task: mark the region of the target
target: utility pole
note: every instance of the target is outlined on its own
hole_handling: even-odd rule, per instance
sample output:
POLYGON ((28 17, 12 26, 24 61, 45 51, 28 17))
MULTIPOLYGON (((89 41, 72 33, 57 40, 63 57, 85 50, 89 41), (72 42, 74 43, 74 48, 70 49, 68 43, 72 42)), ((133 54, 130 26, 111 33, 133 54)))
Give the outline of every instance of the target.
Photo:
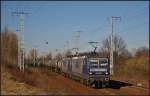
POLYGON ((36 50, 37 49, 33 48, 34 52, 34 68, 36 66, 35 63, 36 58, 35 53, 36 50))
POLYGON ((66 41, 67 52, 69 49, 69 41, 66 41))
POLYGON ((42 60, 44 66, 45 64, 44 65, 45 61, 45 59, 44 61, 45 57, 44 55, 45 55, 43 51, 43 53, 42 60))
POLYGON ((111 33, 110 31, 111 38, 111 42, 109 43, 111 43, 110 56, 110 74, 113 75, 114 73, 113 69, 114 67, 114 60, 113 62, 114 56, 113 57, 114 47, 114 39, 113 41, 114 35, 113 37, 114 31, 114 20, 121 19, 121 17, 117 17, 113 16, 111 18, 111 33))
POLYGON ((64 53, 64 57, 69 50, 69 41, 66 41, 66 44, 64 44, 64 52, 63 55, 64 53))
POLYGON ((66 44, 64 44, 64 52, 67 52, 69 49, 69 41, 66 41, 66 44))
POLYGON ((78 32, 77 30, 76 41, 76 48, 73 48, 75 51, 77 55, 79 51, 79 43, 80 33, 83 32, 79 30, 78 32))
POLYGON ((57 54, 58 50, 59 49, 55 49, 56 55, 57 56, 58 52, 57 54))
POLYGON ((24 61, 24 34, 23 36, 24 30, 24 15, 27 15, 29 13, 21 12, 12 12, 13 15, 19 16, 19 20, 20 18, 19 23, 19 30, 18 30, 20 34, 18 36, 18 63, 20 70, 22 70, 24 73, 24 66, 25 68, 24 61))
POLYGON ((33 48, 34 56, 34 67, 35 67, 36 55, 35 51, 36 53, 36 47, 33 48))
POLYGON ((33 49, 34 51, 34 65, 35 67, 37 62, 37 67, 39 62, 38 59, 38 45, 35 45, 33 49))

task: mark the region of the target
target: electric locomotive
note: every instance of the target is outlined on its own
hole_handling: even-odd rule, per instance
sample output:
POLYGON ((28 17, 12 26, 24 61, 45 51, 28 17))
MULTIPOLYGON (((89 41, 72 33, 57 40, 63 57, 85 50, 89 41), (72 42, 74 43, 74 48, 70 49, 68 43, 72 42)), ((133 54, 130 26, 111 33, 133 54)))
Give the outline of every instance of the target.
POLYGON ((81 54, 68 56, 68 57, 63 59, 63 62, 61 68, 61 72, 64 73, 71 78, 80 80, 82 83, 88 86, 94 86, 92 85, 99 87, 104 87, 109 86, 109 73, 110 75, 109 68, 110 70, 109 65, 109 58, 107 57, 101 57, 96 54, 97 53, 91 54, 83 53, 81 54))

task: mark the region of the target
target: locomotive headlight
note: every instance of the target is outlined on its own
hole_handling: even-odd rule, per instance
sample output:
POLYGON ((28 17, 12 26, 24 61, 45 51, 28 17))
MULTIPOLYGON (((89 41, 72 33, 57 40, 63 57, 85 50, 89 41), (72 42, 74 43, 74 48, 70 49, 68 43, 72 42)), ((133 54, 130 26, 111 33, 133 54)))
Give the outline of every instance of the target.
POLYGON ((90 76, 92 73, 93 72, 89 72, 90 76))
POLYGON ((108 73, 109 72, 104 73, 107 75, 108 73))

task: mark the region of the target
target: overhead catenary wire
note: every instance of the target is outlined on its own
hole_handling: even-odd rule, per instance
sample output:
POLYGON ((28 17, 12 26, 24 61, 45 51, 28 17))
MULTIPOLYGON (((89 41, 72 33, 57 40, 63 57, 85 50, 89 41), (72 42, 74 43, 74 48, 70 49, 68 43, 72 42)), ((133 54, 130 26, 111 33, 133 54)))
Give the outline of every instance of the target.
POLYGON ((134 45, 134 47, 135 49, 135 46, 139 46, 140 43, 141 47, 145 47, 149 48, 149 40, 138 40, 136 41, 131 41, 127 42, 127 46, 131 46, 130 47, 134 45))
POLYGON ((44 6, 44 5, 48 4, 46 2, 45 3, 39 6, 36 10, 32 12, 33 15, 38 13, 44 6))
MULTIPOLYGON (((130 19, 134 20, 133 17, 136 17, 140 15, 143 15, 144 11, 145 13, 145 8, 144 8, 140 10, 138 10, 136 11, 131 13, 131 12, 128 13, 124 15, 123 13, 122 18, 124 19, 128 19, 124 22, 128 22, 126 21, 128 20, 132 21, 130 19)), ((89 31, 89 33, 94 33, 100 30, 101 29, 108 27, 105 25, 109 25, 107 24, 108 23, 104 24, 96 28, 89 31)))
POLYGON ((89 31, 89 33, 93 33, 92 34, 98 31, 107 27, 106 25, 107 25, 107 23, 102 25, 89 31))
MULTIPOLYGON (((120 31, 119 30, 119 34, 120 32, 124 32, 135 28, 139 28, 144 27, 140 25, 144 25, 148 23, 149 22, 145 22, 143 23, 137 24, 133 26, 120 31), (141 27, 138 27, 139 26, 141 27)), ((133 16, 131 16, 133 17, 129 19, 128 20, 132 19, 133 21, 133 19, 132 18, 135 17, 139 15, 142 15, 143 12, 139 13, 141 14, 137 14, 133 16)), ((140 41, 135 41, 137 42, 133 42, 135 43, 142 42, 140 41)), ((97 31, 101 28, 96 28, 98 29, 94 29, 97 31)), ((86 44, 86 43, 87 42, 83 43, 86 44)), ((82 44, 81 44, 82 46, 84 45, 82 44)))
MULTIPOLYGON (((144 12, 139 13, 141 14, 133 15, 132 17, 132 14, 130 18, 124 18, 123 16, 123 22, 121 23, 126 24, 129 25, 127 23, 138 21, 136 20, 138 19, 141 20, 143 15, 144 12), (140 18, 141 18, 141 19, 140 19, 140 18)), ((121 24, 121 26, 122 26, 122 25, 121 24)), ((124 27, 124 26, 123 25, 123 27, 124 27)))
MULTIPOLYGON (((141 14, 142 16, 144 12, 145 14, 145 10, 147 9, 143 8, 140 10, 138 10, 132 13, 130 12, 131 13, 127 13, 127 14, 122 16, 123 18, 124 19, 125 19, 123 23, 128 22, 128 23, 132 21, 133 20, 137 20, 137 17, 138 19, 141 14)), ((124 31, 125 29, 125 31, 133 28, 131 28, 131 27, 129 28, 127 28, 118 32, 119 33, 124 31)), ((140 23, 139 25, 137 24, 133 26, 134 27, 140 26, 140 23)), ((146 24, 144 23, 143 23, 144 25, 146 24)), ((141 23, 141 25, 142 25, 142 24, 141 23)))
MULTIPOLYGON (((30 20, 30 22, 32 22, 34 16, 38 16, 36 15, 39 12, 39 10, 41 10, 44 6, 46 3, 45 1, 44 4, 43 3, 42 4, 40 3, 41 5, 37 8, 35 10, 33 10, 33 12, 30 13, 30 18, 29 19, 27 19, 27 21, 30 20), (33 15, 35 15, 33 16, 33 15)), ((24 6, 22 6, 22 9, 24 12, 25 10, 29 10, 31 8, 29 6, 30 3, 27 3, 24 6)), ((18 7, 17 10, 18 10, 18 7)), ((31 5, 30 5, 31 6, 31 5)), ((28 14, 29 15, 29 14, 28 14)))
POLYGON ((127 28, 118 32, 115 33, 122 33, 135 28, 137 29, 141 27, 145 27, 140 25, 143 25, 148 24, 147 20, 146 22, 143 22, 139 24, 137 24, 133 26, 127 28))
MULTIPOLYGON (((140 23, 140 24, 136 24, 136 25, 130 27, 115 33, 121 33, 121 32, 124 32, 135 28, 140 28, 143 27, 143 26, 140 25, 144 25, 147 24, 148 22, 140 23)), ((142 15, 143 11, 141 13, 139 13, 139 10, 135 12, 134 13, 138 12, 138 14, 134 14, 133 13, 132 14, 130 13, 130 16, 129 13, 126 16, 123 16, 126 17, 128 20, 132 19, 133 20, 132 18, 138 16, 138 15, 142 15), (131 16, 132 16, 132 17, 131 16)), ((102 26, 97 28, 97 29, 95 29, 97 32, 102 26)), ((142 10, 145 10, 145 8, 143 9, 142 10)), ((83 44, 80 45, 82 46, 83 44)), ((141 10, 140 10, 141 11, 141 10)), ((106 25, 106 24, 105 24, 106 25)), ((104 26, 104 25, 103 26, 104 26)), ((94 31, 94 30, 93 30, 94 31)), ((86 44, 86 43, 85 44, 86 44)))
MULTIPOLYGON (((32 10, 29 15, 31 16, 30 17, 27 21, 30 20, 30 22, 32 22, 34 16, 37 16, 37 13, 40 12, 41 9, 44 7, 45 4, 47 4, 46 2, 43 1, 42 2, 44 2, 44 4, 42 4, 40 3, 41 5, 39 7, 34 10, 32 10)), ((26 6, 25 7, 23 6, 23 11, 25 11, 25 10, 30 10, 30 8, 29 5, 30 3, 26 3, 26 6)), ((38 2, 39 3, 39 2, 38 2)), ((30 5, 31 6, 31 5, 30 5)))
POLYGON ((126 13, 126 14, 124 13, 124 14, 122 14, 122 18, 127 19, 129 20, 129 18, 131 19, 131 18, 136 17, 139 15, 143 14, 143 12, 145 12, 146 9, 145 8, 142 8, 141 10, 138 10, 134 12, 128 12, 128 13, 126 13), (124 15, 125 14, 125 15, 124 15))
MULTIPOLYGON (((94 31, 97 32, 99 29, 104 28, 105 26, 103 25, 104 27, 101 27, 101 28, 100 27, 93 30, 93 33, 94 31)), ((40 7, 39 8, 37 8, 37 11, 34 11, 33 13, 35 12, 36 13, 39 11, 39 9, 41 9, 43 6, 40 7)), ((127 29, 130 30, 130 29, 127 29)), ((127 16, 128 17, 128 16, 127 16)), ((107 26, 106 27, 107 27, 107 26)), ((124 30, 123 31, 124 31, 124 30)))
MULTIPOLYGON (((132 12, 132 13, 130 12, 125 15, 123 15, 123 17, 124 19, 127 19, 125 22, 127 22, 127 20, 133 21, 132 20, 135 20, 133 18, 139 16, 139 15, 143 15, 143 13, 145 13, 145 8, 142 9, 141 10, 137 10, 138 11, 132 12)), ((94 33, 100 30, 100 29, 103 29, 106 28, 107 26, 106 26, 107 24, 105 24, 99 27, 94 29, 94 30, 88 31, 92 33, 94 33)), ((116 33, 124 32, 124 31, 127 31, 134 28, 127 28, 125 30, 120 31, 116 33)), ((146 23, 143 23, 139 25, 136 25, 132 27, 136 27, 141 25, 144 24, 145 25, 146 23)), ((128 21, 129 22, 129 21, 128 21)))
POLYGON ((137 44, 143 42, 148 42, 150 40, 140 40, 136 41, 131 41, 127 43, 129 44, 137 44))

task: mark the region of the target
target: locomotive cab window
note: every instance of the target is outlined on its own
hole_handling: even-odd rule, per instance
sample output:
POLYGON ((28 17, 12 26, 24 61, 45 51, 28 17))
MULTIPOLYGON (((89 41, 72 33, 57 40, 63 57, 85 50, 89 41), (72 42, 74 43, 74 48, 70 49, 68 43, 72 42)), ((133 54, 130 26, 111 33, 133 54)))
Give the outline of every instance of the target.
POLYGON ((98 68, 99 61, 97 60, 92 59, 91 61, 90 59, 90 68, 98 68))
POLYGON ((98 68, 98 65, 95 65, 93 64, 89 67, 92 68, 98 68))
POLYGON ((108 64, 108 59, 104 58, 102 60, 101 58, 99 62, 100 66, 107 66, 108 64))

